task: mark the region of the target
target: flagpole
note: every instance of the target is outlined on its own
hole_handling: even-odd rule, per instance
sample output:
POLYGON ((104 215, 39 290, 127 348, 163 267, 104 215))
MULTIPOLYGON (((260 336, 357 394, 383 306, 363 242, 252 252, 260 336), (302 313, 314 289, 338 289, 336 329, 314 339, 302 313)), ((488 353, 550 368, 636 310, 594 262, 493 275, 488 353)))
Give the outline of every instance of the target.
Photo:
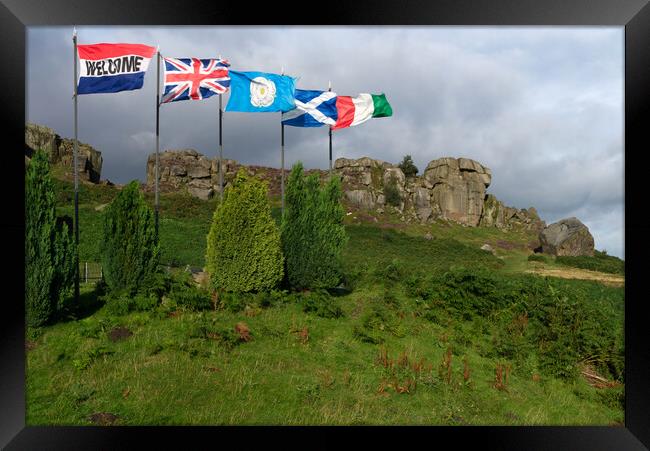
MULTIPOLYGON (((331 178, 332 172, 332 129, 330 125, 329 130, 329 174, 331 178)), ((328 91, 331 92, 331 81, 328 81, 328 91)))
MULTIPOLYGON (((220 197, 220 201, 223 202, 223 189, 224 191, 223 182, 223 153, 222 130, 222 119, 223 115, 222 104, 222 95, 224 94, 219 94, 219 175, 220 197)), ((219 55, 219 60, 221 60, 221 55, 219 55)))
POLYGON ((156 150, 155 173, 155 232, 157 237, 159 237, 159 122, 160 100, 160 68, 161 56, 159 50, 157 52, 157 80, 156 103, 156 150))
MULTIPOLYGON (((284 194, 284 177, 285 179, 284 170, 284 125, 281 119, 281 211, 282 217, 284 214, 284 207, 285 203, 284 194)), ((284 75, 284 68, 282 67, 281 71, 281 75, 284 75)))
POLYGON ((73 154, 74 176, 74 208, 75 212, 74 227, 76 249, 75 264, 75 285, 74 289, 75 303, 79 302, 80 291, 79 280, 79 226, 78 203, 78 106, 77 67, 77 37, 76 26, 73 29, 73 63, 74 105, 74 143, 73 154))

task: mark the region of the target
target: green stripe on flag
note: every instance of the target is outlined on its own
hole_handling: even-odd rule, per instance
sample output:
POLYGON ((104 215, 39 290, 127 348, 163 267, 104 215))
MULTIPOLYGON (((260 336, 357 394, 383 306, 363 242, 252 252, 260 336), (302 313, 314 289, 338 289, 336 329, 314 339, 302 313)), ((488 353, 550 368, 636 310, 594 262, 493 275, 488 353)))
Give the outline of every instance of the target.
POLYGON ((371 94, 374 106, 374 110, 372 116, 373 118, 382 117, 387 117, 392 116, 392 110, 391 106, 387 100, 385 94, 377 95, 371 94))

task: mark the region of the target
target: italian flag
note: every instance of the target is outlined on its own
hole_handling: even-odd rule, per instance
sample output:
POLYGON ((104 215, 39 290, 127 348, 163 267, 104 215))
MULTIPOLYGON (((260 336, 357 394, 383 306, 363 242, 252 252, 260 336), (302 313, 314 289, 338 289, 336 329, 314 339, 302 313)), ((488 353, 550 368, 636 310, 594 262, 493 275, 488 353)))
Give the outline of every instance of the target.
POLYGON ((337 96, 336 105, 338 115, 338 119, 332 129, 339 129, 358 125, 366 121, 371 118, 392 116, 392 109, 384 94, 377 95, 373 94, 362 93, 358 97, 354 98, 347 96, 337 96))

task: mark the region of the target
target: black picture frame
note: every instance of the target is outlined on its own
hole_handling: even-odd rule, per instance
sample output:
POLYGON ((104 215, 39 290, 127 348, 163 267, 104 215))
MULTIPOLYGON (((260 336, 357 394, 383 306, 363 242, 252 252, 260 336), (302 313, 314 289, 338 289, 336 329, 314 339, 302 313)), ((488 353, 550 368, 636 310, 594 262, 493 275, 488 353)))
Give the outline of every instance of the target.
POLYGON ((352 435, 366 448, 393 442, 411 447, 420 441, 427 447, 441 446, 444 442, 462 446, 471 440, 488 449, 570 449, 574 450, 647 449, 650 445, 649 395, 650 391, 650 342, 646 317, 643 313, 643 266, 648 254, 647 232, 650 228, 643 217, 645 194, 644 186, 646 167, 643 162, 648 147, 643 139, 650 107, 650 7, 647 0, 449 0, 436 2, 368 0, 347 4, 266 3, 264 14, 251 14, 250 4, 195 0, 162 2, 153 0, 133 2, 127 0, 68 2, 61 0, 3 0, 0 10, 0 50, 4 66, 1 73, 4 87, 0 92, 5 157, 12 161, 2 180, 5 185, 4 213, 0 220, 5 241, 12 253, 5 257, 5 279, 14 289, 3 294, 0 315, 0 391, 0 444, 8 449, 119 449, 135 447, 195 449, 198 441, 211 448, 225 446, 226 441, 233 441, 239 449, 275 443, 308 449, 353 446, 352 435), (625 362, 626 382, 625 427, 299 427, 25 427, 25 365, 23 281, 24 198, 17 194, 24 163, 17 148, 24 148, 25 104, 25 27, 41 25, 261 25, 284 24, 307 25, 525 25, 620 26, 625 28, 625 174, 625 233, 626 245, 625 332, 626 356, 625 362))

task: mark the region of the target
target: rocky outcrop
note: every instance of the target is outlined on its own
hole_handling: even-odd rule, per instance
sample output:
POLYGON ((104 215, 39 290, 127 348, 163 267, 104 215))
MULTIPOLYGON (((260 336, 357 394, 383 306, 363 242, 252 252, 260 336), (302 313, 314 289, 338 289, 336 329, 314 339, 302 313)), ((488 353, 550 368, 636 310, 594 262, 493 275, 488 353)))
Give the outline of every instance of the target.
MULTIPOLYGON (((42 149, 48 154, 49 162, 54 165, 59 165, 66 168, 66 175, 73 174, 74 154, 74 140, 70 139, 62 138, 51 129, 47 127, 40 125, 28 123, 25 128, 25 163, 27 165, 33 153, 37 150, 42 149)), ((101 174, 102 164, 102 157, 101 153, 88 144, 79 142, 78 149, 78 172, 80 179, 95 183, 99 183, 101 174)))
POLYGON ((440 207, 442 218, 471 226, 478 226, 483 211, 483 205, 485 198, 485 192, 491 181, 491 171, 476 161, 464 158, 455 159, 446 157, 431 161, 425 169, 424 177, 432 186, 430 199, 440 207))
POLYGON ((539 238, 543 252, 549 254, 560 256, 594 256, 594 241, 593 237, 586 226, 576 218, 571 218, 563 219, 544 228, 539 234, 539 238))
POLYGON ((390 208, 387 204, 386 187, 393 179, 401 201, 392 205, 407 221, 430 222, 440 219, 447 220, 470 226, 492 226, 502 229, 512 229, 541 230, 546 225, 539 217, 534 208, 523 210, 507 207, 486 191, 490 184, 492 175, 490 169, 471 159, 446 157, 430 161, 425 170, 423 176, 406 178, 398 166, 379 160, 364 157, 356 160, 340 158, 335 163, 335 170, 342 178, 345 197, 351 204, 359 208, 368 210, 390 208))
POLYGON ((539 216, 535 208, 531 207, 528 209, 518 209, 506 206, 492 194, 487 194, 483 206, 483 213, 478 225, 488 227, 493 226, 502 229, 510 229, 515 228, 539 232, 547 225, 539 216))
MULTIPOLYGON (((338 158, 335 162, 333 170, 342 180, 344 200, 348 205, 361 209, 381 212, 391 209, 397 212, 404 221, 425 223, 437 220, 448 220, 468 226, 486 226, 508 229, 542 230, 545 225, 532 207, 527 210, 508 207, 486 192, 492 177, 490 169, 471 159, 446 157, 434 160, 428 164, 422 176, 407 178, 398 166, 384 161, 364 157, 357 159, 338 158), (392 185, 398 196, 387 192, 392 185)), ((218 158, 209 158, 192 149, 179 149, 160 152, 160 174, 159 187, 162 192, 185 190, 190 194, 201 199, 209 199, 220 191, 218 158)), ((271 195, 280 195, 281 169, 256 166, 243 166, 233 160, 223 160, 224 189, 231 183, 239 169, 244 167, 248 175, 267 181, 271 195)), ((147 164, 147 189, 152 190, 155 182, 155 154, 150 154, 147 164)), ((328 175, 328 171, 306 170, 306 174, 317 173, 323 181, 328 175)), ((285 180, 290 170, 285 169, 285 180)))
MULTIPOLYGON (((177 149, 159 152, 159 190, 163 192, 184 191, 195 197, 205 200, 209 199, 220 192, 219 159, 207 157, 193 149, 177 149)), ((278 195, 281 191, 281 181, 282 171, 278 169, 259 166, 245 166, 232 159, 224 159, 222 163, 223 167, 223 179, 224 189, 231 184, 240 168, 244 168, 247 175, 256 177, 267 182, 269 186, 269 194, 278 195)), ((155 166, 156 158, 155 153, 148 156, 146 174, 146 189, 150 191, 155 188, 155 166)), ((306 174, 317 173, 323 179, 328 172, 318 170, 305 170, 306 174)), ((290 170, 285 169, 285 182, 290 170)))

